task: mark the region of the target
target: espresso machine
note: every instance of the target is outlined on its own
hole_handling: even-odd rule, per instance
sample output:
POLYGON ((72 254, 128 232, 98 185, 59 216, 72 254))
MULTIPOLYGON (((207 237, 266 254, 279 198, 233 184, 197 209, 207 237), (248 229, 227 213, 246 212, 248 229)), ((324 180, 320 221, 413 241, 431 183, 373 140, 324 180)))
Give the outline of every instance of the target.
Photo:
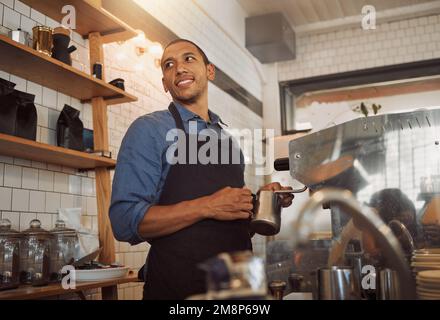
POLYGON ((283 270, 275 278, 300 278, 305 282, 299 290, 313 291, 315 299, 415 299, 415 283, 410 264, 412 249, 436 246, 425 241, 422 222, 424 209, 440 192, 436 186, 426 186, 426 182, 440 176, 440 106, 414 111, 379 115, 356 119, 289 141, 289 157, 275 161, 275 169, 288 171, 293 178, 309 188, 311 197, 300 211, 297 218, 291 227, 292 239, 284 243, 276 242, 268 243, 267 253, 269 280, 276 270, 283 270), (330 209, 331 221, 331 239, 317 241, 310 238, 315 212, 321 208, 330 209), (365 285, 365 278, 370 272, 373 277, 374 286, 365 285), (276 254, 285 256, 283 260, 273 261, 276 254))

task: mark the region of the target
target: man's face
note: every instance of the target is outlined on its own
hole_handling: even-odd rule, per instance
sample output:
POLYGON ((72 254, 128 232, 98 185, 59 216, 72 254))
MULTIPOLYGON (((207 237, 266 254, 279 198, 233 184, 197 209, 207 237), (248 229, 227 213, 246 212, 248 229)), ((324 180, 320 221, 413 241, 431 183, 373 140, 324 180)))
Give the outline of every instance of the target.
POLYGON ((162 81, 165 91, 170 93, 173 99, 182 102, 193 103, 197 101, 200 96, 207 93, 208 84, 208 80, 213 80, 215 76, 215 70, 212 64, 205 65, 202 56, 195 46, 187 42, 178 42, 166 48, 162 57, 161 64, 163 75, 162 81))

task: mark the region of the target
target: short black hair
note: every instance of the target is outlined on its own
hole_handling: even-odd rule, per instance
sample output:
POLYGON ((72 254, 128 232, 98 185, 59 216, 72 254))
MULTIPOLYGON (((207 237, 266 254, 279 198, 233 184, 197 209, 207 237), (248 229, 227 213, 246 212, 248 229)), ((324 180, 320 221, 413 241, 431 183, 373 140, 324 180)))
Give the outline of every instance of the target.
POLYGON ((170 42, 165 46, 164 51, 170 46, 177 43, 182 42, 186 42, 191 44, 196 47, 199 52, 202 56, 205 65, 211 64, 211 63, 208 58, 204 51, 196 44, 188 39, 179 38, 170 42))

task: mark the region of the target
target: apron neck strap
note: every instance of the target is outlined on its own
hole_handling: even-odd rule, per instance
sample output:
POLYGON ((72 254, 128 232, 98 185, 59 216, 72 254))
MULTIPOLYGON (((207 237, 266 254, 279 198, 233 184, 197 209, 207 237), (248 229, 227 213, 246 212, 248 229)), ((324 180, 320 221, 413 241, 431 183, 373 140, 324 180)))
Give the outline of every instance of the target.
POLYGON ((185 130, 182 119, 176 107, 173 102, 171 102, 168 108, 173 117, 175 121, 176 125, 177 128, 183 130, 185 133, 185 130))

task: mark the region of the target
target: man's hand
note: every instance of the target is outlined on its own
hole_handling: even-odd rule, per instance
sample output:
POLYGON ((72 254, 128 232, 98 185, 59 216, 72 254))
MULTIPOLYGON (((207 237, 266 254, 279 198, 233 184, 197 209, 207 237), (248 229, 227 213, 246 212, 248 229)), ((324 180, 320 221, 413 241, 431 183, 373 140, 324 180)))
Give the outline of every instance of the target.
POLYGON ((253 206, 253 199, 251 190, 247 188, 236 188, 226 187, 205 198, 208 209, 207 218, 228 221, 226 220, 247 219, 250 217, 253 206))
MULTIPOLYGON (((268 184, 260 188, 259 192, 264 190, 267 191, 287 190, 292 190, 292 188, 291 187, 287 187, 281 186, 279 182, 274 182, 269 184, 268 184)), ((292 203, 294 196, 293 194, 280 194, 279 196, 281 197, 282 201, 282 206, 285 207, 289 207, 292 203)))

